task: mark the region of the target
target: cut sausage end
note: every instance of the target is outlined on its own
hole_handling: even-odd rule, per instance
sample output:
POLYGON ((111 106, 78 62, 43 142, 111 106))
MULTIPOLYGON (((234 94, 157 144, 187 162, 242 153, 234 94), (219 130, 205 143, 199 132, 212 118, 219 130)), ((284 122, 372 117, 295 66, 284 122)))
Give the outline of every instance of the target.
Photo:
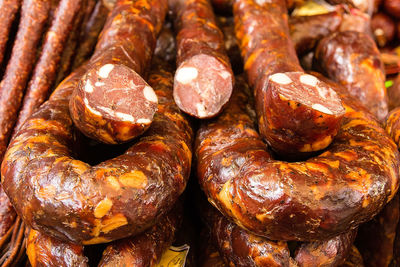
POLYGON ((158 99, 154 91, 144 80, 141 76, 131 69, 123 65, 109 64, 92 67, 84 76, 83 76, 77 89, 72 98, 70 107, 72 116, 77 127, 86 135, 99 141, 106 143, 120 143, 129 141, 144 132, 150 125, 157 109, 158 99))
POLYGON ((221 111, 223 107, 228 101, 231 95, 234 81, 232 70, 216 58, 208 55, 201 54, 193 57, 181 64, 176 71, 174 82, 174 99, 180 109, 192 116, 203 119, 212 117, 216 115, 221 111))

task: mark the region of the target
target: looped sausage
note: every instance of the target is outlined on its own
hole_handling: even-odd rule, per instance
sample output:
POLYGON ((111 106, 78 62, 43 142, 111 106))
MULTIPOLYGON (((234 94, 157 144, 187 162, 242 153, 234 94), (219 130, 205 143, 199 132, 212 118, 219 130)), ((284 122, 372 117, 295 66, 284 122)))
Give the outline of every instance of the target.
POLYGON ((83 133, 89 137, 108 144, 114 144, 127 142, 138 136, 148 129, 153 119, 154 114, 157 108, 157 98, 153 90, 142 77, 148 69, 156 43, 156 37, 160 31, 168 8, 167 0, 148 0, 144 1, 118 0, 106 23, 96 47, 94 54, 90 60, 88 70, 82 77, 70 100, 70 113, 76 127, 83 133))
POLYGON ((107 242, 139 233, 154 224, 156 220, 170 209, 184 189, 190 173, 192 130, 187 120, 179 111, 172 98, 172 74, 166 69, 154 70, 149 79, 149 84, 154 86, 159 102, 158 109, 151 127, 143 137, 123 154, 117 157, 92 166, 74 158, 70 149, 73 141, 73 126, 68 107, 69 97, 86 70, 83 66, 67 78, 56 90, 51 97, 23 126, 11 143, 2 165, 2 174, 4 188, 17 212, 29 226, 59 239, 80 244, 93 244, 107 242))
POLYGON ((177 33, 177 68, 174 80, 174 99, 180 109, 192 116, 202 119, 213 117, 219 113, 228 101, 231 95, 234 81, 234 77, 232 71, 230 63, 225 50, 222 31, 217 27, 212 8, 208 0, 171 0, 170 7, 173 12, 175 21, 175 29, 177 33))
POLYGON ((218 119, 203 125, 198 132, 196 142, 197 170, 199 181, 208 198, 213 205, 243 228, 273 240, 288 240, 311 241, 327 239, 354 228, 361 223, 369 220, 379 212, 385 204, 393 198, 399 186, 399 153, 394 143, 379 125, 368 113, 360 109, 345 97, 343 103, 346 110, 340 130, 334 141, 324 153, 302 162, 285 162, 272 159, 254 126, 253 113, 249 100, 243 92, 247 87, 241 82, 242 91, 236 94, 228 107, 218 119))
POLYGON ((331 87, 312 75, 305 74, 299 63, 294 46, 289 34, 287 11, 283 0, 276 0, 263 2, 252 0, 239 0, 234 3, 234 13, 236 33, 245 62, 244 67, 249 83, 254 89, 260 134, 277 153, 284 157, 297 159, 316 151, 326 148, 334 138, 339 128, 344 112, 340 99, 331 87))

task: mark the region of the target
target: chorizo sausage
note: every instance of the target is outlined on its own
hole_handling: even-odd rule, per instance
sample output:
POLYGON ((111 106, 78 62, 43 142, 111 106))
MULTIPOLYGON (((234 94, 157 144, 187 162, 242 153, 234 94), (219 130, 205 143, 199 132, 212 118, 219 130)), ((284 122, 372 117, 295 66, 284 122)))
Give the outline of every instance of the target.
POLYGON ((398 0, 384 0, 383 3, 383 5, 385 12, 398 19, 400 18, 400 1, 398 0))
POLYGON ((110 11, 103 3, 103 1, 98 1, 95 6, 93 11, 84 27, 79 40, 79 46, 76 53, 72 67, 72 69, 75 69, 81 65, 85 61, 89 58, 93 51, 97 42, 98 37, 106 21, 108 15, 110 11))
POLYGON ((18 213, 30 227, 61 240, 87 245, 112 241, 139 233, 154 224, 156 220, 170 209, 184 189, 190 172, 192 151, 191 146, 193 133, 188 121, 179 111, 172 98, 172 89, 173 75, 165 68, 161 70, 161 63, 156 63, 148 83, 154 87, 159 101, 158 109, 151 127, 143 137, 120 156, 105 161, 93 166, 73 158, 71 149, 73 140, 73 124, 69 112, 68 104, 72 91, 80 80, 81 75, 86 72, 85 65, 77 70, 59 85, 48 101, 39 108, 27 121, 13 138, 2 164, 2 175, 4 189, 18 213))
POLYGON ((36 65, 26 91, 23 101, 22 107, 19 113, 17 122, 15 126, 14 133, 18 130, 25 121, 48 97, 52 86, 55 80, 62 53, 65 47, 66 42, 71 31, 75 20, 82 6, 83 0, 60 0, 59 4, 55 12, 53 20, 49 29, 48 30, 44 39, 41 54, 36 65))
POLYGON ((115 241, 104 250, 102 258, 98 266, 101 267, 126 266, 143 267, 154 266, 161 258, 162 254, 173 242, 177 231, 182 222, 182 210, 176 208, 165 216, 154 226, 138 236, 115 241))
POLYGON ((384 67, 380 57, 379 51, 374 41, 368 36, 362 33, 350 31, 344 32, 337 32, 321 40, 315 51, 316 66, 331 79, 346 87, 348 90, 349 94, 360 100, 375 116, 379 121, 383 121, 386 117, 388 112, 388 103, 387 92, 385 86, 385 78, 384 67))
POLYGON ((393 258, 394 241, 396 233, 396 228, 399 221, 399 198, 397 194, 383 209, 374 219, 360 226, 355 244, 358 248, 367 266, 389 266, 393 258))
POLYGON ((352 246, 348 257, 345 263, 340 266, 341 267, 364 267, 364 262, 362 257, 360 253, 356 247, 354 246, 352 246))
POLYGON ((345 13, 343 13, 342 22, 340 26, 339 31, 354 31, 367 34, 368 35, 372 37, 371 28, 371 18, 368 14, 364 13, 358 9, 354 8, 349 8, 351 9, 347 9, 345 13))
POLYGON ((383 47, 385 46, 393 40, 396 34, 396 27, 395 23, 391 17, 382 12, 376 14, 374 14, 371 20, 371 29, 377 43, 379 47, 383 47))
POLYGON ((393 82, 393 85, 387 88, 388 100, 389 111, 390 111, 400 106, 400 75, 397 75, 393 82))
POLYGON ((0 2, 0 22, 1 20, 0 29, 0 63, 3 61, 4 53, 5 52, 8 39, 9 35, 12 25, 13 22, 19 9, 20 9, 22 0, 4 0, 0 2))
POLYGON ((156 37, 160 31, 167 11, 167 0, 148 0, 144 1, 120 0, 116 4, 106 23, 96 47, 94 54, 89 62, 90 66, 87 72, 83 75, 79 84, 73 92, 70 102, 70 113, 76 127, 83 133, 89 137, 108 144, 113 144, 127 142, 143 133, 150 125, 157 107, 157 98, 153 90, 140 75, 146 75, 156 43, 156 37))
POLYGON ((169 2, 175 21, 175 29, 177 33, 177 68, 174 80, 174 99, 180 109, 192 116, 202 119, 213 117, 218 114, 229 100, 233 86, 234 78, 228 57, 224 47, 223 34, 217 26, 212 8, 208 0, 173 0, 169 2))
POLYGON ((84 256, 83 251, 84 250, 83 246, 78 245, 67 242, 60 241, 54 238, 48 236, 38 231, 31 229, 29 233, 28 237, 26 241, 26 252, 32 267, 62 266, 86 267, 89 266, 87 257, 84 256))
POLYGON ((20 109, 21 102, 28 78, 30 74, 36 58, 36 48, 41 38, 43 29, 49 14, 51 0, 40 1, 36 0, 24 0, 21 10, 21 16, 19 28, 12 51, 11 57, 8 63, 5 74, 0 84, 0 159, 2 159, 9 141, 14 125, 17 119, 18 110, 20 109))
MULTIPOLYGON (((370 114, 345 97, 343 102, 346 112, 338 134, 335 140, 325 152, 302 162, 288 162, 272 160, 254 126, 253 113, 249 100, 242 92, 235 95, 226 110, 215 120, 203 125, 198 132, 196 140, 197 175, 201 186, 211 203, 225 215, 243 228, 273 240, 317 241, 330 238, 354 228, 360 224, 371 219, 381 210, 384 205, 394 197, 399 185, 399 153, 395 144, 370 114)), ((247 88, 241 83, 242 90, 247 88)))
POLYGON ((310 153, 326 148, 337 134, 344 111, 341 101, 334 90, 314 76, 305 74, 299 63, 292 41, 289 36, 287 11, 283 0, 275 0, 268 2, 263 2, 252 0, 239 0, 234 3, 234 13, 236 33, 244 59, 244 68, 250 85, 254 90, 260 133, 275 152, 288 158, 298 158, 310 153))

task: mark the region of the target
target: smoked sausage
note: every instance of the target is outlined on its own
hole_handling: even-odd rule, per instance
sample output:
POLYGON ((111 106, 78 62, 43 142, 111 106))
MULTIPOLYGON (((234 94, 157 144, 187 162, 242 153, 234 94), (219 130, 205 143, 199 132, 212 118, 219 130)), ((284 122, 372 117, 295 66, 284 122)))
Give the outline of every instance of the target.
POLYGON ((273 160, 255 129, 251 104, 244 93, 246 85, 241 82, 239 88, 243 90, 235 95, 226 110, 216 120, 205 123, 198 131, 196 141, 197 174, 200 183, 210 202, 226 216, 243 228, 272 240, 320 241, 350 230, 362 223, 371 219, 394 197, 399 185, 399 153, 395 144, 369 113, 359 107, 348 97, 341 97, 346 111, 339 132, 334 141, 325 152, 302 162, 288 162, 273 160))
POLYGON ((89 62, 90 66, 87 71, 82 77, 70 100, 70 113, 76 127, 88 137, 109 144, 115 144, 129 141, 138 136, 148 129, 153 119, 154 114, 157 108, 157 98, 153 90, 143 78, 149 66, 156 43, 156 38, 161 29, 167 10, 167 0, 147 0, 143 1, 125 0, 118 0, 101 34, 94 53, 89 62))
POLYGON ((12 24, 14 20, 19 9, 20 9, 22 0, 4 0, 0 2, 0 22, 1 20, 0 28, 0 64, 3 60, 4 54, 6 47, 8 39, 12 24))
POLYGON ((74 158, 71 150, 73 139, 73 124, 69 112, 69 99, 82 74, 86 72, 85 65, 76 71, 60 84, 48 101, 44 104, 31 116, 14 137, 9 147, 2 165, 3 186, 17 212, 30 227, 58 239, 84 245, 108 242, 130 236, 142 232, 151 226, 164 214, 170 210, 184 189, 190 172, 192 151, 191 146, 193 133, 188 121, 179 111, 172 98, 172 74, 159 63, 155 63, 153 73, 149 78, 149 84, 154 87, 159 101, 158 110, 150 128, 145 135, 128 149, 124 154, 92 166, 74 158))
POLYGON ((208 0, 170 0, 170 8, 174 15, 177 44, 177 68, 174 80, 174 99, 180 109, 192 116, 202 119, 213 117, 220 112, 229 99, 233 88, 234 78, 229 60, 225 50, 222 31, 217 27, 214 14, 211 6, 208 0))

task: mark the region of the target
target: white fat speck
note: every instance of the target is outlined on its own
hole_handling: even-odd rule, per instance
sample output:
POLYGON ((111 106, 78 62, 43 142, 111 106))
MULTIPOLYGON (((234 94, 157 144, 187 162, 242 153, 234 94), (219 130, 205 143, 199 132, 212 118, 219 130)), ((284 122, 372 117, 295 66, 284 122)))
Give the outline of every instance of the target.
POLYGON ((142 118, 140 119, 139 119, 135 122, 142 124, 147 124, 151 123, 151 120, 142 118))
POLYGON ((187 84, 191 82, 193 79, 197 78, 198 74, 198 70, 196 68, 192 67, 183 67, 178 70, 175 77, 178 82, 183 84, 187 84))
POLYGON ((144 97, 149 101, 156 103, 158 102, 158 100, 157 96, 152 88, 148 86, 145 86, 143 90, 144 97))
POLYGON ((103 111, 109 115, 115 117, 117 117, 123 120, 124 121, 134 122, 135 120, 133 116, 132 115, 119 112, 117 112, 107 107, 99 106, 97 108, 103 111))
POLYGON ((101 116, 101 113, 98 111, 94 109, 90 106, 88 101, 87 98, 84 98, 84 102, 87 109, 92 113, 98 116, 101 116))
POLYGON ((88 93, 92 93, 94 91, 93 87, 90 82, 90 80, 87 80, 86 84, 85 85, 85 91, 88 93))
POLYGON ((99 69, 98 74, 101 78, 108 78, 109 75, 112 70, 113 70, 114 66, 113 64, 107 64, 103 66, 99 69))
POLYGON ((106 84, 102 82, 101 82, 97 82, 96 81, 95 86, 102 86, 106 84))
POLYGON ((321 97, 322 96, 325 100, 327 97, 330 93, 330 92, 327 88, 323 87, 317 87, 317 89, 321 97))
POLYGON ((308 74, 304 74, 300 76, 300 82, 307 85, 315 87, 317 84, 319 80, 314 76, 308 74))
POLYGON ((224 79, 227 79, 231 77, 231 73, 230 73, 226 71, 223 71, 218 74, 224 79))
POLYGON ((203 117, 207 115, 204 105, 200 103, 197 103, 196 106, 198 115, 200 116, 198 117, 203 117))
POLYGON ((320 104, 313 104, 312 107, 314 109, 324 113, 332 115, 333 113, 333 112, 324 106, 323 106, 320 104))
POLYGON ((286 74, 282 73, 277 73, 270 76, 269 80, 271 80, 277 83, 287 85, 285 84, 289 84, 293 82, 286 74))

